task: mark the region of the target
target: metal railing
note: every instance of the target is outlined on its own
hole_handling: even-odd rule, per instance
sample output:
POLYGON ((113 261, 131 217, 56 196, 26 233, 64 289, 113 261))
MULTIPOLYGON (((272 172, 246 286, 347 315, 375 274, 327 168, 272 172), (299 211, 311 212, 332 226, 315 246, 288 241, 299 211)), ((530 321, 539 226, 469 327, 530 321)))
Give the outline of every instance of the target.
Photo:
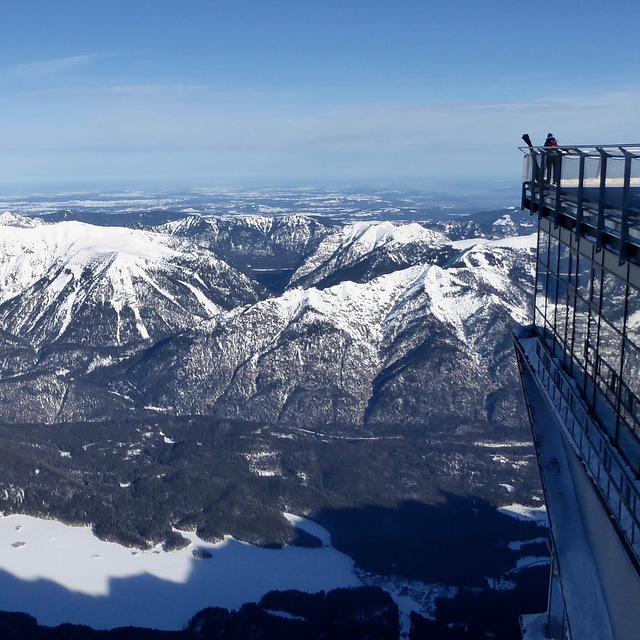
POLYGON ((635 560, 636 565, 640 567, 640 485, 631 469, 611 444, 606 435, 597 423, 589 414, 588 409, 571 380, 563 370, 560 363, 550 355, 539 338, 535 336, 535 355, 528 348, 526 352, 516 338, 516 344, 523 358, 527 361, 550 405, 555 408, 566 437, 583 462, 588 474, 599 491, 629 548, 635 560))
POLYGON ((524 154, 522 208, 553 218, 556 223, 576 230, 579 235, 587 236, 594 240, 598 248, 605 246, 615 251, 623 262, 633 256, 640 262, 640 144, 622 145, 543 147, 520 147, 524 154))

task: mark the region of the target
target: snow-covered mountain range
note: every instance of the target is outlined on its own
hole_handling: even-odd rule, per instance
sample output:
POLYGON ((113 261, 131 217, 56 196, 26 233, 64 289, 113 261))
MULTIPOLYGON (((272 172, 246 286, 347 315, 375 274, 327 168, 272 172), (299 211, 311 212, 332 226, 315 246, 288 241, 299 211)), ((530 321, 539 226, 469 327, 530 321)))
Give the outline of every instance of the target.
POLYGON ((70 220, 52 223, 6 213, 0 216, 0 418, 5 422, 50 422, 106 418, 122 412, 158 411, 181 415, 195 414, 300 426, 388 424, 511 425, 521 420, 508 329, 527 320, 533 280, 533 236, 503 237, 505 227, 517 232, 517 223, 504 217, 495 222, 493 237, 460 240, 460 225, 437 229, 414 223, 368 222, 340 223, 302 216, 184 217, 151 230, 89 224, 70 220))

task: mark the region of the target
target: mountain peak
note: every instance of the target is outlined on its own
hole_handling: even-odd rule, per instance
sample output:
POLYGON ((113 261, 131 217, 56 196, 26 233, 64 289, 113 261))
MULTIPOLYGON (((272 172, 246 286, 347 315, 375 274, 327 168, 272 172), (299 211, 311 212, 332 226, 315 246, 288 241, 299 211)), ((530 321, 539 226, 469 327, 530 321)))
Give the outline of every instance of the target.
POLYGON ((29 228, 37 226, 42 222, 35 218, 31 218, 14 214, 9 211, 5 211, 0 214, 0 226, 23 228, 29 228))

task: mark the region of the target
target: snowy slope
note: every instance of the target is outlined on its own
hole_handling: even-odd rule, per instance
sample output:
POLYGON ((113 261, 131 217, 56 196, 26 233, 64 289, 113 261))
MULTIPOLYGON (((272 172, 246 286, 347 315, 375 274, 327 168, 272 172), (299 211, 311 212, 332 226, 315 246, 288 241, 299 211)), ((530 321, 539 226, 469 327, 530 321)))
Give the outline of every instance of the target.
POLYGON ((315 252, 307 258, 292 276, 290 286, 328 286, 342 280, 365 281, 377 276, 410 266, 433 260, 438 251, 450 243, 448 238, 442 234, 427 229, 415 223, 398 225, 388 222, 377 223, 359 222, 340 228, 324 239, 315 252))
POLYGON ((61 340, 83 344, 118 345, 137 340, 149 340, 191 326, 203 319, 214 317, 222 310, 236 304, 255 301, 262 295, 260 287, 206 250, 161 234, 116 227, 99 227, 76 222, 62 222, 57 224, 22 227, 5 225, 0 231, 0 280, 4 302, 0 307, 0 325, 11 333, 27 338, 36 346, 61 340))

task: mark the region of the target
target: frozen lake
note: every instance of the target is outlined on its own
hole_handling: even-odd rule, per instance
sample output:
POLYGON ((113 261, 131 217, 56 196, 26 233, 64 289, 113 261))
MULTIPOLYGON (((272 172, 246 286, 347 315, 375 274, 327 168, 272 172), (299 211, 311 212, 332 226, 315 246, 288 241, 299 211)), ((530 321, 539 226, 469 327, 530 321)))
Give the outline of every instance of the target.
POLYGON ((194 533, 181 532, 192 541, 189 547, 178 551, 165 552, 159 547, 149 550, 136 550, 99 540, 88 527, 80 527, 19 515, 0 517, 0 609, 8 611, 24 611, 36 617, 39 623, 49 626, 70 622, 102 629, 131 625, 170 630, 180 629, 198 611, 211 605, 237 610, 243 603, 257 601, 268 591, 290 589, 312 592, 360 585, 350 558, 331 547, 329 533, 315 523, 287 514, 290 521, 320 538, 324 546, 312 549, 295 547, 268 549, 252 546, 229 537, 217 544, 203 542, 194 533), (208 551, 212 557, 199 559, 191 553, 196 549, 208 551))
MULTIPOLYGON (((284 514, 291 523, 319 538, 323 546, 312 549, 293 547, 266 549, 240 542, 230 537, 216 544, 204 542, 193 533, 180 532, 192 542, 187 548, 166 553, 159 547, 148 550, 137 550, 98 540, 89 527, 77 527, 21 515, 0 517, 0 610, 26 612, 36 617, 41 625, 53 626, 66 622, 85 624, 97 629, 106 629, 121 626, 136 626, 178 631, 197 612, 207 607, 218 606, 233 610, 248 602, 257 602, 267 591, 293 589, 311 593, 366 584, 379 586, 389 592, 399 606, 402 630, 409 632, 411 611, 431 616, 435 609, 435 598, 453 597, 457 588, 374 575, 356 569, 351 558, 333 548, 328 531, 312 521, 290 514, 284 514), (196 558, 192 553, 197 550, 208 552, 211 558, 196 558)), ((499 509, 510 516, 546 525, 545 507, 533 508, 515 504, 499 509)), ((519 549, 544 538, 512 542, 513 548, 519 549)), ((521 562, 548 563, 548 558, 527 558, 518 561, 515 571, 521 562)), ((501 581, 487 578, 499 586, 501 581)))

